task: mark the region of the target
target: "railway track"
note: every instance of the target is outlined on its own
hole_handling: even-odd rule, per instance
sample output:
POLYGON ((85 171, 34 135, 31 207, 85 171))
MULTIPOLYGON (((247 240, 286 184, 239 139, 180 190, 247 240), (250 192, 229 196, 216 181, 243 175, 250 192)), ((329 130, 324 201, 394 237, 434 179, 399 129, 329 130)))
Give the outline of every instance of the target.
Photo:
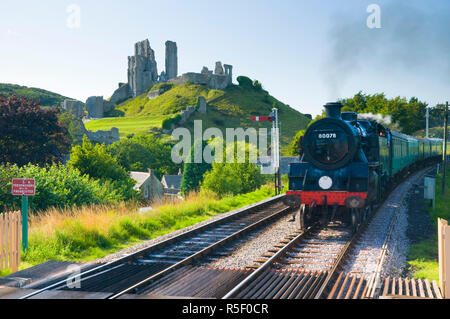
POLYGON ((259 266, 256 270, 237 286, 222 298, 226 299, 234 298, 245 299, 314 299, 320 298, 324 290, 350 245, 358 235, 352 236, 351 227, 347 227, 338 222, 332 222, 324 227, 317 223, 304 232, 299 234, 282 247, 275 247, 271 256, 266 256, 267 260, 259 266))
MULTIPOLYGON (((254 267, 256 270, 222 298, 227 299, 233 298, 246 299, 319 299, 323 298, 334 299, 347 299, 376 298, 380 295, 381 287, 386 296, 389 284, 386 284, 386 279, 381 279, 381 269, 387 250, 387 245, 394 229, 396 214, 410 185, 420 178, 425 174, 425 170, 415 174, 393 192, 393 196, 389 197, 383 205, 390 207, 393 211, 388 222, 388 227, 378 260, 376 268, 369 277, 353 272, 344 272, 345 266, 355 262, 354 249, 362 241, 367 240, 366 233, 370 237, 374 229, 380 231, 380 227, 376 228, 378 221, 376 217, 378 212, 374 213, 358 232, 352 237, 350 229, 337 223, 331 223, 322 228, 317 224, 296 236, 292 235, 275 247, 271 252, 258 261, 262 265, 254 267), (372 222, 376 225, 369 230, 367 230, 372 222)), ((429 289, 425 289, 423 294, 417 293, 417 296, 428 297, 435 297, 440 295, 439 291, 434 290, 436 286, 434 282, 429 289)), ((413 280, 409 285, 405 284, 402 291, 406 291, 406 287, 412 291, 421 291, 413 280)), ((364 258, 358 262, 364 262, 364 258)), ((363 267, 360 263, 359 268, 363 267)))
POLYGON ((53 299, 58 297, 58 292, 67 299, 68 292, 91 293, 95 292, 99 298, 117 298, 125 294, 134 293, 147 283, 191 264, 203 256, 211 254, 220 247, 241 237, 263 226, 288 213, 290 209, 283 204, 281 200, 284 195, 280 195, 273 198, 243 208, 225 217, 179 235, 116 260, 81 273, 69 278, 65 278, 53 284, 30 287, 35 290, 21 299, 34 298, 46 298, 51 295, 53 299), (67 287, 67 282, 77 280, 77 284, 72 288, 67 287))

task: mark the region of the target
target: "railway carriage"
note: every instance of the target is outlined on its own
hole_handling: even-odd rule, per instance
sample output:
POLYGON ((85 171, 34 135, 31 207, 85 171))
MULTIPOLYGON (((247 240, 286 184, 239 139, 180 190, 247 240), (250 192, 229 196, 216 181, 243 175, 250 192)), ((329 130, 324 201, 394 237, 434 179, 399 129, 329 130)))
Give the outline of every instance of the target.
POLYGON ((327 117, 311 124, 300 141, 301 162, 290 164, 289 187, 285 197, 285 204, 298 208, 298 219, 300 228, 305 229, 317 218, 324 222, 335 218, 351 224, 355 231, 371 212, 374 206, 390 191, 392 186, 410 171, 433 161, 438 161, 442 154, 442 139, 420 139, 390 130, 378 122, 368 119, 358 119, 356 112, 341 112, 341 103, 329 103, 325 106, 327 117))

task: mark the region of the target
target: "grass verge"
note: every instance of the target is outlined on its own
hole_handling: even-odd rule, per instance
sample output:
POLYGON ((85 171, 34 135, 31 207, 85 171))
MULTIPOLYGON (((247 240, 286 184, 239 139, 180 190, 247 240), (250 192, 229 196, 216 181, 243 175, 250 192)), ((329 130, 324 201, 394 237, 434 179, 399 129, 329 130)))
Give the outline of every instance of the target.
POLYGON ((437 234, 437 220, 439 217, 450 221, 450 207, 448 204, 450 201, 450 177, 447 173, 446 180, 446 193, 442 196, 442 174, 436 175, 436 205, 435 209, 428 206, 425 208, 429 214, 432 220, 436 230, 436 233, 431 238, 423 239, 416 244, 411 245, 409 251, 407 260, 409 266, 412 271, 414 278, 427 278, 439 282, 438 244, 437 234))

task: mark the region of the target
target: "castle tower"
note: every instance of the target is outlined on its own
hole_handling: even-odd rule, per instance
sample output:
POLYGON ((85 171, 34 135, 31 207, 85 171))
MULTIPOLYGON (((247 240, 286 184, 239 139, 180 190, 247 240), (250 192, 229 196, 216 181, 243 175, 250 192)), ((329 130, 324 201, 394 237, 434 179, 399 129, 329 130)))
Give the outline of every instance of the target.
POLYGON ((166 75, 166 79, 169 80, 177 77, 178 75, 177 51, 177 46, 176 42, 168 41, 167 40, 165 44, 166 46, 165 59, 166 75))
POLYGON ((131 94, 135 97, 143 93, 157 83, 158 79, 157 65, 154 52, 151 48, 148 39, 135 44, 135 55, 128 57, 128 83, 130 87, 131 94))

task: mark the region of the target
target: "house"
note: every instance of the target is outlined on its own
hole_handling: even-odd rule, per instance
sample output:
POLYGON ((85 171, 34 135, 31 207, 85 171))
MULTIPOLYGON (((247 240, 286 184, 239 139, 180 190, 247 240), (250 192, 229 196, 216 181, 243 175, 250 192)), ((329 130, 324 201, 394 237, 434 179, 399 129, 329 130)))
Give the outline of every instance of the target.
POLYGON ((178 175, 164 175, 161 181, 162 186, 163 184, 164 190, 164 194, 169 195, 176 195, 180 193, 181 181, 183 176, 180 168, 178 175))
POLYGON ((164 187, 155 175, 153 170, 149 168, 148 172, 130 172, 130 177, 137 182, 134 187, 135 190, 141 190, 142 198, 146 200, 153 201, 159 200, 163 198, 164 192, 164 187))

